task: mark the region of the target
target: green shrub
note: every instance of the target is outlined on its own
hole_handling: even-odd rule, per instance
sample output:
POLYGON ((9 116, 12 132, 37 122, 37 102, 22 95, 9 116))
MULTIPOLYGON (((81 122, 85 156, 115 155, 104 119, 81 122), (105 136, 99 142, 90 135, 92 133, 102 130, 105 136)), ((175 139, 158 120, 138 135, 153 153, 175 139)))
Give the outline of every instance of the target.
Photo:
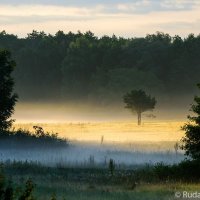
POLYGON ((5 181, 5 177, 2 171, 2 167, 0 165, 0 199, 2 199, 4 194, 5 181))
POLYGON ((109 170, 112 176, 114 175, 115 165, 115 163, 113 159, 110 159, 109 162, 109 170))
POLYGON ((65 147, 69 144, 67 139, 61 138, 58 137, 58 133, 53 133, 45 132, 42 127, 36 126, 34 126, 35 132, 31 132, 27 130, 20 129, 7 131, 1 131, 0 134, 0 147, 3 148, 22 148, 31 147, 29 148, 38 147, 44 147, 42 148, 49 147, 65 147))
POLYGON ((33 191, 35 186, 31 179, 28 179, 26 183, 25 188, 21 195, 20 194, 19 200, 35 200, 35 198, 33 196, 33 191))
POLYGON ((9 183, 5 190, 4 195, 4 199, 7 200, 13 200, 14 198, 14 190, 12 184, 12 183, 10 180, 9 183))
POLYGON ((192 160, 185 160, 178 164, 172 165, 166 165, 162 163, 158 164, 154 167, 154 172, 155 176, 157 176, 160 181, 164 181, 168 180, 185 181, 189 182, 198 181, 200 180, 200 162, 196 160, 190 161, 192 160))
POLYGON ((19 189, 21 191, 19 195, 15 195, 17 194, 17 190, 14 187, 12 181, 9 181, 7 182, 6 178, 2 171, 2 168, 0 168, 0 200, 34 200, 36 199, 33 196, 33 191, 35 186, 31 179, 28 179, 26 182, 24 190, 19 189))

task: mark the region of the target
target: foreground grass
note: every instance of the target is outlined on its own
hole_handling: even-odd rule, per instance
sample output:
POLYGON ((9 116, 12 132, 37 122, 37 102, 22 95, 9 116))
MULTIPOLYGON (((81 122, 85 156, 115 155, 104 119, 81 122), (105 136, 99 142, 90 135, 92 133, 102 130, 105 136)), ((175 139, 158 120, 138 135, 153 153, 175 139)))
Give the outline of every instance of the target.
POLYGON ((145 184, 137 185, 135 189, 131 189, 125 185, 110 185, 108 184, 104 186, 91 183, 76 183, 64 180, 41 177, 34 182, 38 185, 35 189, 35 197, 42 200, 49 199, 53 196, 56 196, 56 199, 77 200, 103 200, 117 200, 115 199, 124 200, 132 199, 145 200, 164 200, 175 199, 175 192, 180 191, 192 191, 190 192, 200 191, 200 184, 173 183, 157 184, 145 184))
MULTIPOLYGON (((143 200, 164 200, 175 199, 175 192, 179 191, 180 192, 184 191, 193 192, 200 192, 200 183, 198 180, 194 183, 193 181, 187 182, 187 181, 159 180, 158 179, 152 180, 148 180, 145 175, 144 179, 140 174, 140 181, 135 175, 136 171, 132 170, 115 170, 113 177, 110 173, 108 169, 88 168, 78 168, 46 167, 38 164, 30 163, 22 163, 17 162, 13 163, 3 165, 5 175, 10 179, 12 179, 15 188, 25 185, 26 180, 31 179, 34 183, 36 185, 34 189, 34 195, 37 200, 50 200, 54 195, 57 200, 108 200, 130 200, 134 199, 143 200)), ((149 167, 144 168, 150 177, 150 172, 148 172, 149 167)))

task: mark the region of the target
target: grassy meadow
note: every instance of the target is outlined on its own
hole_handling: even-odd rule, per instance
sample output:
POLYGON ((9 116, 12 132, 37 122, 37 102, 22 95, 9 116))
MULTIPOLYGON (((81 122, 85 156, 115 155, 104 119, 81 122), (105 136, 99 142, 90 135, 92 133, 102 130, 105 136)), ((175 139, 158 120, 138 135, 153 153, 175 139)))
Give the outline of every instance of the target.
POLYGON ((121 166, 128 166, 144 164, 146 163, 151 164, 162 162, 170 164, 177 163, 184 159, 183 153, 179 148, 177 152, 174 147, 177 141, 178 143, 183 135, 183 133, 180 128, 184 123, 175 121, 163 122, 155 122, 151 121, 143 123, 143 125, 139 126, 135 123, 128 121, 111 122, 69 123, 19 123, 14 125, 16 129, 21 128, 25 130, 34 131, 33 126, 38 126, 43 127, 44 131, 58 133, 58 136, 67 139, 70 144, 68 148, 44 149, 42 154, 40 154, 41 149, 27 147, 25 152, 23 149, 11 149, 2 151, 2 159, 18 160, 40 162, 44 164, 54 166, 58 165, 69 166, 86 166, 91 164, 91 162, 99 166, 104 166, 110 159, 114 159, 115 163, 121 166))
POLYGON ((14 187, 19 189, 22 185, 25 185, 26 180, 31 179, 34 184, 34 190, 33 194, 36 199, 41 200, 49 200, 54 198, 61 200, 88 200, 97 199, 113 200, 117 199, 122 200, 132 199, 145 200, 160 200, 179 199, 174 195, 178 192, 184 192, 182 191, 192 192, 199 191, 200 185, 198 182, 192 182, 165 180, 159 180, 159 178, 150 173, 151 168, 144 166, 139 170, 122 170, 116 169, 112 176, 109 169, 89 168, 81 168, 45 167, 41 165, 33 163, 16 163, 5 163, 5 173, 8 174, 8 177, 12 177, 12 181, 16 184, 14 187))
POLYGON ((136 123, 128 121, 117 121, 115 122, 99 122, 81 123, 77 122, 69 123, 14 123, 14 129, 21 128, 25 130, 34 131, 33 126, 40 126, 46 131, 52 133, 58 133, 61 138, 67 138, 69 142, 69 146, 52 148, 35 148, 29 147, 17 149, 13 148, 1 150, 1 159, 6 177, 13 181, 16 191, 25 186, 26 180, 31 179, 34 184, 34 190, 33 195, 38 200, 53 200, 57 199, 62 200, 99 200, 97 199, 113 200, 117 199, 122 200, 132 199, 145 200, 157 200, 182 199, 175 196, 176 192, 182 193, 184 191, 195 192, 200 190, 200 185, 198 180, 182 179, 182 175, 187 169, 186 167, 182 172, 175 166, 185 159, 184 152, 180 149, 176 152, 174 146, 176 142, 180 142, 181 138, 184 134, 180 127, 185 123, 182 121, 163 121, 157 122, 151 121, 145 122, 139 127, 136 123), (180 173, 177 178, 173 178, 173 173, 177 171, 177 168, 180 173), (114 165, 113 170, 109 163, 112 158, 114 165), (165 170, 165 166, 175 165, 172 171, 168 166, 165 170))
POLYGON ((128 121, 117 121, 115 122, 93 122, 83 123, 79 122, 67 123, 18 123, 14 124, 14 128, 22 128, 28 130, 33 130, 33 126, 37 125, 43 127, 47 131, 51 131, 59 133, 59 136, 67 138, 70 140, 87 141, 99 142, 103 136, 105 142, 118 142, 122 143, 139 142, 146 142, 144 141, 153 142, 164 142, 162 141, 170 142, 168 141, 174 142, 179 141, 184 134, 180 127, 184 124, 184 121, 152 121, 143 122, 142 126, 138 126, 136 122, 128 121))

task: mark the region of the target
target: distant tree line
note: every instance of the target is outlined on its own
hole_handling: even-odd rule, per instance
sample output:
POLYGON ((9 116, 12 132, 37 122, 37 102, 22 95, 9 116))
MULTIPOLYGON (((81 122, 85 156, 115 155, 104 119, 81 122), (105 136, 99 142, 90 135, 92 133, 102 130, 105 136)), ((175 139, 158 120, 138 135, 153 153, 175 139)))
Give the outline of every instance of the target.
POLYGON ((200 72, 200 35, 196 36, 190 34, 184 39, 178 36, 173 37, 169 35, 160 32, 141 38, 133 38, 127 39, 114 36, 104 36, 100 38, 96 37, 92 32, 80 33, 66 33, 59 31, 54 35, 49 35, 43 32, 34 31, 25 38, 19 38, 2 30, 0 33, 0 49, 5 49, 10 50, 17 65, 14 75, 16 84, 16 90, 20 97, 20 101, 51 100, 77 100, 81 99, 90 100, 94 100, 98 102, 118 100, 121 101, 121 97, 127 92, 133 89, 142 89, 154 95, 160 94, 170 97, 194 93, 194 85, 199 82, 200 72))

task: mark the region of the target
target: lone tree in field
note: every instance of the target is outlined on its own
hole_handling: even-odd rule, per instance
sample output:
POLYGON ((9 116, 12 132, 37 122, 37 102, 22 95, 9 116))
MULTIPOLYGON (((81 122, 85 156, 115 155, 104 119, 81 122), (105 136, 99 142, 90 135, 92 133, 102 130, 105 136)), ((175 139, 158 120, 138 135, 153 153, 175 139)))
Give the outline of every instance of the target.
POLYGON ((0 50, 0 131, 9 129, 12 126, 13 120, 11 119, 10 118, 14 111, 14 107, 18 97, 17 96, 16 94, 13 94, 13 90, 14 82, 11 76, 11 74, 13 71, 15 66, 15 62, 12 60, 11 59, 10 54, 8 51, 4 50, 0 50))
MULTIPOLYGON (((195 160, 199 160, 200 162, 200 97, 196 96, 194 98, 195 104, 192 104, 190 111, 193 111, 195 114, 195 116, 188 116, 189 122, 185 124, 181 129, 185 131, 185 135, 182 139, 183 144, 181 147, 185 152, 186 155, 189 156, 195 160)), ((200 89, 200 84, 197 84, 198 88, 200 89)))
POLYGON ((125 109, 126 108, 127 108, 134 112, 136 112, 138 117, 138 125, 141 125, 141 119, 142 113, 149 110, 153 110, 155 108, 156 102, 155 98, 148 95, 142 90, 132 90, 131 92, 124 95, 124 102, 126 105, 125 109))

